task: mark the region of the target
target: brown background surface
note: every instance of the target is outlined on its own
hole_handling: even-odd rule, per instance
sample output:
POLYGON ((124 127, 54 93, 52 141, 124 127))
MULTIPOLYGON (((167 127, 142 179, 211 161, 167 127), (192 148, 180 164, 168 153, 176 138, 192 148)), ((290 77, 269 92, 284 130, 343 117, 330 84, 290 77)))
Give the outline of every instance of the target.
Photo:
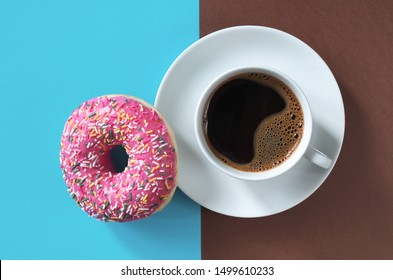
POLYGON ((202 259, 393 259, 393 133, 391 124, 393 120, 393 1, 341 0, 298 0, 294 1, 278 0, 264 1, 236 0, 200 0, 200 37, 223 28, 238 25, 263 25, 283 30, 299 38, 317 51, 330 67, 337 80, 343 96, 346 118, 346 131, 341 155, 331 174, 321 187, 309 198, 298 206, 277 215, 253 219, 230 218, 202 208, 202 259))

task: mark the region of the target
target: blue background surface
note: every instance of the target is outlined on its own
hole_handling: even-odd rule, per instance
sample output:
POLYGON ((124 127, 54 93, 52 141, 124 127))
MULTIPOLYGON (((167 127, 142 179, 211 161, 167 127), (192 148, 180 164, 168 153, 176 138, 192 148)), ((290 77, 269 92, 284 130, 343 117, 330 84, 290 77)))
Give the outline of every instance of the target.
POLYGON ((152 104, 162 78, 172 62, 185 48, 199 38, 199 0, 155 1, 85 1, 81 0, 53 1, 32 1, 0 0, 0 143, 1 151, 0 174, 0 259, 200 259, 200 207, 178 190, 170 205, 161 212, 143 220, 123 224, 105 223, 88 217, 69 196, 59 166, 60 137, 66 120, 74 109, 84 101, 97 96, 112 93, 123 93, 138 96, 152 104))

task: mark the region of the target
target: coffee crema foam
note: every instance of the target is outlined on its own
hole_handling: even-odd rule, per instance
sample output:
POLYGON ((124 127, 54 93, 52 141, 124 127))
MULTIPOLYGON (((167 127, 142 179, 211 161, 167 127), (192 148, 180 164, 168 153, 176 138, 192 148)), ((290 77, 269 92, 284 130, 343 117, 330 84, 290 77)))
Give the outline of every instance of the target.
POLYGON ((249 172, 258 172, 270 170, 278 166, 287 160, 294 152, 298 146, 303 136, 304 117, 300 103, 293 91, 285 84, 276 78, 266 74, 249 72, 237 75, 221 83, 213 93, 208 103, 220 87, 236 79, 244 79, 252 81, 273 89, 285 101, 285 107, 279 112, 271 115, 263 119, 256 128, 253 138, 253 146, 254 154, 252 160, 246 163, 238 163, 233 161, 218 151, 214 146, 209 139, 207 131, 208 123, 207 114, 208 106, 206 106, 204 115, 202 120, 204 125, 204 136, 211 150, 215 155, 219 159, 228 165, 239 170, 249 172))

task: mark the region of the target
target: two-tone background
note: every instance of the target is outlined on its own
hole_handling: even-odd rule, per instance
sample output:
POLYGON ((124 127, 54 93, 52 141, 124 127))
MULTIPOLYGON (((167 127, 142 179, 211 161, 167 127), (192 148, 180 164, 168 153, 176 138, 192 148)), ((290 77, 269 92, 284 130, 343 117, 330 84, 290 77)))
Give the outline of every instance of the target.
POLYGON ((294 0, 245 0, 98 1, 0 0, 0 259, 393 259, 393 147, 392 142, 393 92, 393 2, 386 0, 369 1, 365 0, 294 0), (316 193, 299 205, 283 213, 263 218, 243 219, 224 216, 200 207, 178 190, 171 204, 163 211, 147 219, 125 224, 102 223, 87 217, 71 199, 62 180, 59 159, 60 138, 65 121, 74 109, 85 100, 108 93, 124 93, 134 95, 153 103, 161 80, 174 59, 186 48, 201 37, 225 27, 245 24, 262 25, 280 29, 298 37, 319 53, 334 73, 342 92, 346 113, 346 131, 342 153, 332 173, 316 193))

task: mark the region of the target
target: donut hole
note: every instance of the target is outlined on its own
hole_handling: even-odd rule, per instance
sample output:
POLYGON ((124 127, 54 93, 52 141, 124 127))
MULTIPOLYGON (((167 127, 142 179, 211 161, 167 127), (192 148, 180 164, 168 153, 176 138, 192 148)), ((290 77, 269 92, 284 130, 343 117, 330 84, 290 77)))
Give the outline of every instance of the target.
POLYGON ((128 165, 128 161, 129 157, 127 153, 125 148, 121 145, 115 145, 110 151, 110 159, 112 163, 113 167, 113 171, 116 173, 120 173, 123 172, 128 165))

